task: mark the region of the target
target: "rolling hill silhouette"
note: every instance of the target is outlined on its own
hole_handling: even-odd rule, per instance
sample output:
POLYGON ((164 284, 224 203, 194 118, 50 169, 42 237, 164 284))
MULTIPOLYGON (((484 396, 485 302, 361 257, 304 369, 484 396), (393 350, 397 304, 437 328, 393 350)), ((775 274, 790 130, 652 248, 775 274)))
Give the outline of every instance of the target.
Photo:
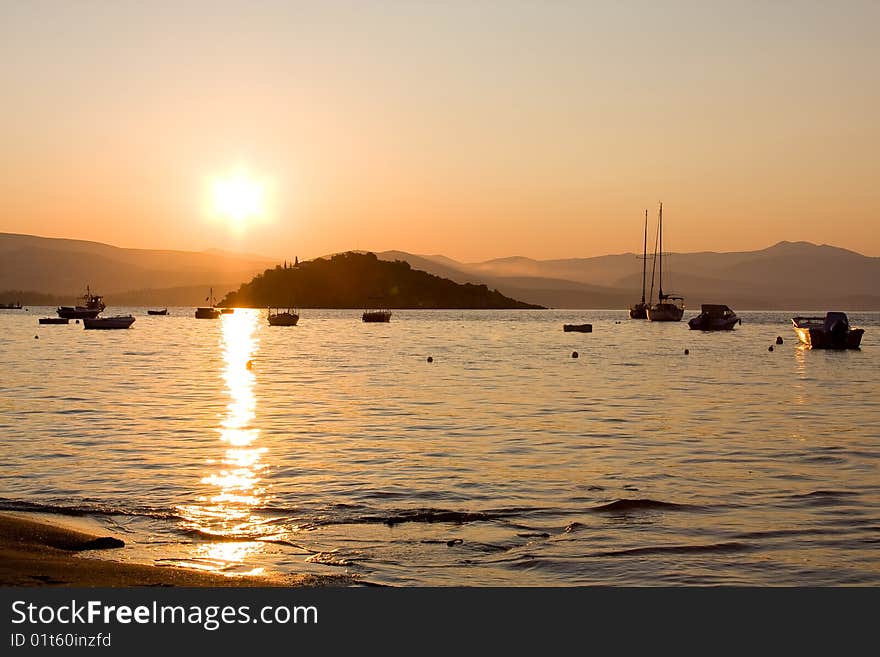
MULTIPOLYGON (((202 302, 210 285, 220 297, 276 263, 273 259, 213 250, 201 252, 129 249, 92 242, 0 233, 0 301, 38 302, 53 297, 53 303, 68 303, 89 284, 115 305, 194 305, 202 302)), ((880 293, 875 285, 880 278, 880 259, 837 247, 806 242, 780 242, 762 251, 674 253, 664 260, 664 288, 684 295, 689 309, 704 303, 725 303, 739 309, 842 310, 880 310, 880 293)), ((484 284, 511 298, 538 305, 561 308, 625 308, 641 296, 641 262, 631 253, 585 258, 538 260, 517 256, 467 264, 441 255, 418 255, 400 251, 377 252, 378 259, 407 261, 412 267, 460 283, 484 284)))

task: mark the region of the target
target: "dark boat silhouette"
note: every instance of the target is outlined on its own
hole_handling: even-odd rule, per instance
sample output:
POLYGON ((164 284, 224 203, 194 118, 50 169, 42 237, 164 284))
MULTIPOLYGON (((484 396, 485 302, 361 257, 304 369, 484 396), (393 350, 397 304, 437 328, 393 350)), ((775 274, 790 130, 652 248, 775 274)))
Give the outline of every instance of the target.
POLYGON ((713 304, 702 304, 701 309, 701 313, 688 321, 689 328, 693 330, 711 331, 726 330, 732 330, 737 323, 741 324, 741 319, 737 316, 735 312, 725 305, 713 304))
POLYGON ((91 294, 90 287, 87 286, 87 292, 82 298, 84 305, 77 305, 73 307, 65 306, 58 307, 56 311, 59 317, 69 319, 77 319, 96 318, 106 307, 101 296, 91 294))
POLYGON ((378 322, 390 322, 392 312, 387 309, 378 309, 372 310, 365 310, 362 316, 363 322, 373 323, 378 322))
POLYGON ((54 325, 69 324, 69 318, 53 317, 47 317, 38 319, 39 324, 48 325, 54 325))
POLYGON ((563 324, 563 332, 573 332, 592 333, 592 324, 582 324, 578 325, 568 324, 563 324))
POLYGON ((659 211, 659 250, 656 255, 659 263, 659 284, 658 303, 649 305, 646 312, 648 320, 654 322, 664 322, 681 321, 684 312, 683 297, 664 294, 662 286, 662 264, 663 254, 662 231, 662 202, 659 211))
POLYGON ((11 302, 9 303, 0 303, 0 310, 19 310, 23 308, 21 302, 11 302))
POLYGON ((164 316, 168 314, 168 311, 166 307, 165 309, 159 310, 147 310, 147 314, 149 315, 156 316, 164 316))
POLYGON ((198 307, 195 312, 195 318, 200 319, 216 319, 220 317, 221 311, 216 306, 213 294, 213 288, 210 288, 209 297, 205 300, 210 302, 211 305, 207 307, 198 307))
POLYGON ((851 327, 845 312, 826 312, 825 317, 804 317, 800 316, 792 318, 793 328, 801 343, 813 349, 858 349, 865 329, 851 327))
POLYGON ((296 326, 299 319, 299 315, 288 307, 285 312, 274 312, 270 309, 267 317, 269 325, 274 326, 296 326))
POLYGON ((83 318, 84 329, 88 330, 92 330, 96 329, 101 330, 128 329, 134 323, 135 319, 132 315, 117 316, 98 318, 83 318))

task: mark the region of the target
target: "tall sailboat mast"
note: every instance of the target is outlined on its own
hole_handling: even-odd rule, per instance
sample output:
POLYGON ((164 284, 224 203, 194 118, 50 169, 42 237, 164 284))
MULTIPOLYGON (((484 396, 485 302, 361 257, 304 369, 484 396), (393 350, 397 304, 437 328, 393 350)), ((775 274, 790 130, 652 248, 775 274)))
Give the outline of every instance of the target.
POLYGON ((643 247, 643 282, 641 303, 644 305, 646 300, 645 298, 646 282, 646 259, 647 237, 648 211, 646 208, 645 213, 644 240, 643 247))
POLYGON ((662 303, 665 298, 662 287, 662 259, 663 255, 662 232, 662 220, 663 216, 662 211, 663 207, 660 201, 659 214, 659 302, 662 303))

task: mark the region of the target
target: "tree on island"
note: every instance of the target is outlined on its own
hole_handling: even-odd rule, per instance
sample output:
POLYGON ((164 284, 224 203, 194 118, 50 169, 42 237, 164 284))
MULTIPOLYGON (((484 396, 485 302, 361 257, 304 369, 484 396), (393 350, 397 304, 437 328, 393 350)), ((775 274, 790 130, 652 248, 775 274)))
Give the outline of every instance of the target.
POLYGON ((380 306, 397 309, 539 309, 543 307, 526 303, 505 296, 496 290, 489 290, 486 285, 462 284, 412 268, 407 262, 398 260, 392 262, 380 260, 372 253, 348 252, 332 256, 299 263, 294 267, 278 265, 265 271, 226 296, 219 304, 228 307, 283 307, 292 306, 318 308, 359 308, 380 306))

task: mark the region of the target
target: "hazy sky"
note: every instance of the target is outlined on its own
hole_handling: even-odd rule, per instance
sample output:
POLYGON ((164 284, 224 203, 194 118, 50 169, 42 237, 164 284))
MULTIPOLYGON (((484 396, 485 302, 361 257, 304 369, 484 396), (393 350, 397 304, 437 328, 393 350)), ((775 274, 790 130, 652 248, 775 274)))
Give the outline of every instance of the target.
POLYGON ((663 200, 668 250, 737 250, 763 247, 782 239, 829 243, 880 256, 880 2, 454 2, 449 0, 392 2, 161 2, 0 0, 0 231, 97 240, 132 247, 198 249, 222 247, 275 255, 308 257, 352 248, 440 253, 467 260, 517 254, 546 258, 641 250, 643 211, 663 200), (211 182, 236 169, 266 184, 267 216, 235 230, 210 215, 211 182))

